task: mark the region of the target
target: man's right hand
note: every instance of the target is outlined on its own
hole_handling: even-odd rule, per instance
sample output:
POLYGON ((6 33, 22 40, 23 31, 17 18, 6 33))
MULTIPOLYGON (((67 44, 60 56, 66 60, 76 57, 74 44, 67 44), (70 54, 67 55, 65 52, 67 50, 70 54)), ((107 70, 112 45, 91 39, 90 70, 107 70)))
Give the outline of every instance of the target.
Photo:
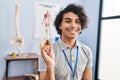
POLYGON ((45 44, 41 49, 41 54, 48 67, 53 67, 54 69, 54 58, 55 60, 54 55, 52 49, 52 48, 51 44, 45 44))

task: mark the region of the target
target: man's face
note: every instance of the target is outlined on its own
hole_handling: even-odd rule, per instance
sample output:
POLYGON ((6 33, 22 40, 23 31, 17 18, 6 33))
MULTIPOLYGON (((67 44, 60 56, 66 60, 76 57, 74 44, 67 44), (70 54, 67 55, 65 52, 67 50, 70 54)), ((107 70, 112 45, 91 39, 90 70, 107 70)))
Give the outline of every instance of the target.
POLYGON ((75 14, 72 12, 67 12, 69 13, 65 13, 63 16, 63 19, 61 25, 59 26, 59 30, 60 28, 62 32, 63 33, 61 34, 63 38, 64 37, 71 39, 75 39, 79 34, 81 30, 81 26, 79 17, 75 14))

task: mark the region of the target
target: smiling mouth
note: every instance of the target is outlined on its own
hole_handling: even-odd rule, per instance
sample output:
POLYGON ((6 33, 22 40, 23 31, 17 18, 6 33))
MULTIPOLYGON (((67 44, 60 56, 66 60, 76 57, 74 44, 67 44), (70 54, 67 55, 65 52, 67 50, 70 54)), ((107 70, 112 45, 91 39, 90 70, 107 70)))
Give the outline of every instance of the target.
POLYGON ((79 30, 80 29, 72 28, 67 28, 66 30, 70 32, 78 32, 79 30))

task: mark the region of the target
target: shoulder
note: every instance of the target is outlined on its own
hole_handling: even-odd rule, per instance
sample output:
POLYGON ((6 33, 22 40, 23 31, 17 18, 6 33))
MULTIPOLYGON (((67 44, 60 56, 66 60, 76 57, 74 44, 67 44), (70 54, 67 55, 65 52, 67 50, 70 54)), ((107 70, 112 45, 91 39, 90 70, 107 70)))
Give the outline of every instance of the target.
POLYGON ((60 51, 60 46, 57 40, 56 43, 55 41, 52 45, 52 48, 55 54, 56 53, 59 51, 60 51))
POLYGON ((81 44, 81 48, 82 48, 86 51, 91 51, 90 47, 82 43, 81 44))
POLYGON ((87 57, 92 57, 92 51, 89 46, 88 46, 81 42, 79 42, 79 45, 81 49, 85 54, 87 57))
POLYGON ((60 47, 58 46, 58 42, 57 41, 52 44, 53 49, 60 47))

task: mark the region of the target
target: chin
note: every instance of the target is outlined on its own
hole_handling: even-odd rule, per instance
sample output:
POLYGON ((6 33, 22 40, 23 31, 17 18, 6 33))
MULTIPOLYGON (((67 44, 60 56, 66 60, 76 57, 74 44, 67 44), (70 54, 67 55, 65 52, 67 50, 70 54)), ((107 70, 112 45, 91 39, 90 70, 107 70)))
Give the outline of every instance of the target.
POLYGON ((71 36, 68 38, 73 39, 77 38, 75 37, 77 36, 71 36))

